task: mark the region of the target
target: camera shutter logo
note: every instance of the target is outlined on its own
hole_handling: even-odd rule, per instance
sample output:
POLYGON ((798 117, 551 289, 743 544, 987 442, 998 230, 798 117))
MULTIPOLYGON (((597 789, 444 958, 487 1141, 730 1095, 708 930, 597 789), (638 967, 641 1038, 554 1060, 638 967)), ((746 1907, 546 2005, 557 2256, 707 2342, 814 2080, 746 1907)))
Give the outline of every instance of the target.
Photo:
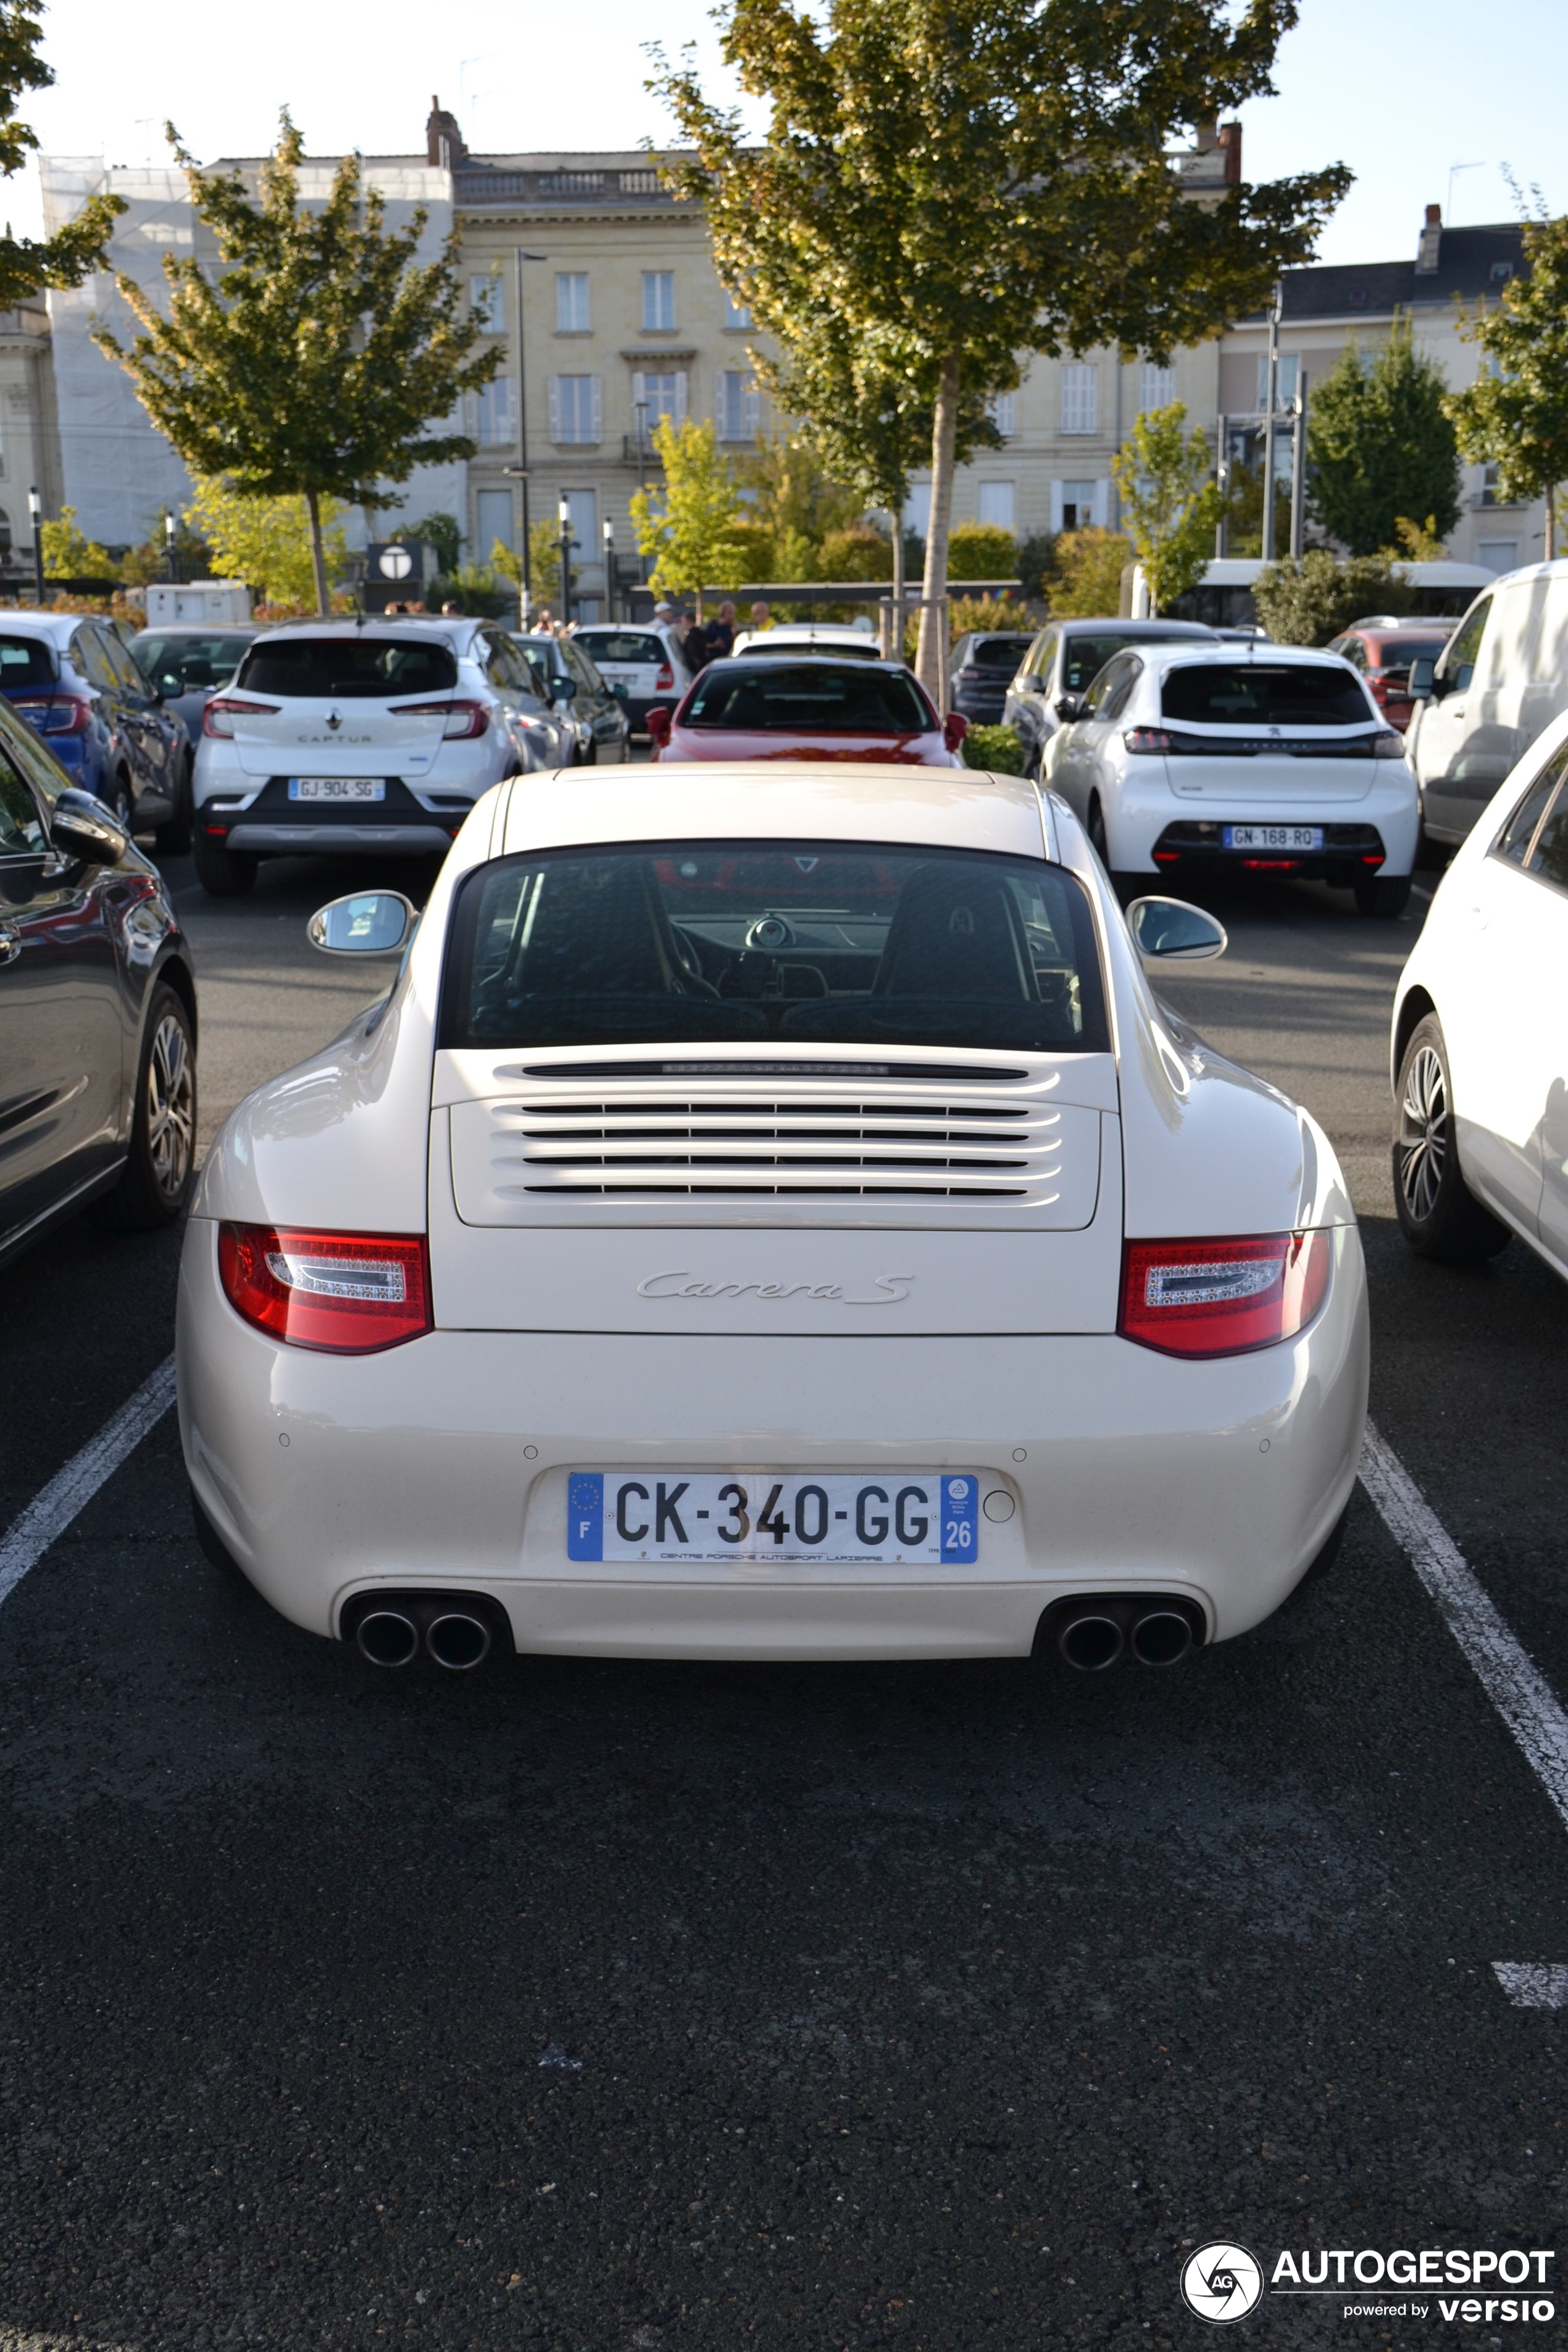
POLYGON ((1180 2273, 1183 2297, 1195 2315, 1217 2325, 1243 2318, 1255 2309, 1263 2294, 1263 2279, 1259 2263, 1247 2249, 1234 2242, 1218 2242, 1204 2245, 1188 2258, 1180 2273))
POLYGON ((393 543, 382 548, 377 560, 379 571, 384 578, 401 580, 410 577, 413 570, 413 559, 408 548, 397 543, 393 543))

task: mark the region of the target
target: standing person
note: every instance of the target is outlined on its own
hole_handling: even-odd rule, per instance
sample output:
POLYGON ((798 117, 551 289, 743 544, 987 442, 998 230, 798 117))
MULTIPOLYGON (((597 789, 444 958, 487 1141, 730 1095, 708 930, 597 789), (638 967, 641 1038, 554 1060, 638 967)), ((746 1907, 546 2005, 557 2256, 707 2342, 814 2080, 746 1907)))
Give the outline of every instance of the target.
POLYGON ((554 635, 554 625, 550 609, 547 604, 541 606, 532 625, 531 634, 549 636, 554 635))
POLYGON ((704 668, 712 657, 706 629, 693 617, 689 624, 681 623, 680 647, 683 660, 693 676, 704 668))
POLYGON ((717 618, 708 625, 705 634, 710 659, 725 657, 734 650, 736 609, 732 601, 727 600, 721 604, 717 618))
POLYGON ((751 624, 752 631, 758 634, 764 633, 772 626, 769 605, 765 600, 758 600, 751 606, 751 624))

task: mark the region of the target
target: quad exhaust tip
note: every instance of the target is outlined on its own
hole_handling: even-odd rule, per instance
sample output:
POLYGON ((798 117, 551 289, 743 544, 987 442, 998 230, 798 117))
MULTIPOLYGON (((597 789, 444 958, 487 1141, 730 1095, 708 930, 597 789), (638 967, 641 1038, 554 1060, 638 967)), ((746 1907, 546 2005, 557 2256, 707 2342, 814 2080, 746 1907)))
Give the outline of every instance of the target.
POLYGON ((1076 1671, 1091 1675, 1107 1673, 1129 1657, 1144 1666, 1162 1669, 1180 1664, 1204 1639, 1204 1627, 1195 1607, 1190 1602, 1157 1596, 1112 1596, 1078 1599, 1059 1604, 1047 1620, 1059 1657, 1076 1671))
POLYGON ((365 1663, 389 1671, 408 1666, 423 1653, 436 1665, 453 1675, 472 1672, 498 1652, 510 1655, 512 1645, 509 1622, 498 1604, 477 1596, 397 1593, 373 1596, 360 1605, 345 1631, 365 1663))

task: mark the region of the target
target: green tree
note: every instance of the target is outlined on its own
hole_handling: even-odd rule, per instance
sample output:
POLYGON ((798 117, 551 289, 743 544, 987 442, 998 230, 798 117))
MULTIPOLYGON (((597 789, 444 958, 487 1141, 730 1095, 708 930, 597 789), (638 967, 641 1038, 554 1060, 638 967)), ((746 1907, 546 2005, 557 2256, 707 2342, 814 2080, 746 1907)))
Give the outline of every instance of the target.
POLYGON ((459 279, 455 236, 434 262, 415 260, 427 215, 418 208, 403 232, 387 232, 382 195, 363 186, 359 157, 345 156, 321 208, 301 205, 297 186, 303 142, 285 112, 276 149, 261 168, 260 203, 252 200, 240 172, 200 171, 168 131, 197 217, 214 236, 224 269, 213 278, 197 258, 166 255, 167 311, 129 277, 116 282, 143 330, 127 351, 108 329, 95 329, 95 340, 125 366, 148 413, 198 478, 225 478, 237 492, 260 497, 303 496, 310 514, 317 609, 330 609, 321 508, 328 498, 386 509, 405 503, 386 484, 405 481, 417 467, 473 455, 475 444, 461 433, 430 431, 429 419, 448 417, 463 394, 486 383, 500 362, 500 346, 479 351, 485 322, 468 306, 459 279))
POLYGON ((1272 639, 1279 643, 1321 646, 1355 621, 1373 613, 1405 614, 1413 610, 1415 599, 1408 582, 1393 569, 1388 553, 1338 559, 1330 549, 1310 548, 1300 559, 1286 559, 1264 569, 1254 586, 1254 598, 1259 619, 1272 639))
POLYGON ((88 539, 76 523, 77 509, 68 505, 62 508, 59 519, 40 525, 46 576, 58 578, 110 578, 116 576, 116 568, 105 546, 88 539))
POLYGON ((323 498, 313 519, 302 495, 267 497, 247 494, 226 479, 200 480, 184 515, 186 524, 208 546, 220 576, 247 583, 262 602, 304 604, 319 594, 316 530, 324 563, 336 572, 346 561, 346 542, 342 524, 347 509, 338 499, 323 498))
POLYGON ((1157 612, 1200 581, 1212 553, 1224 497, 1213 477, 1213 461, 1206 436, 1199 428, 1186 433, 1187 412, 1181 402, 1140 415, 1126 443, 1111 460, 1129 533, 1148 585, 1152 610, 1157 612))
POLYGON ((799 431, 760 443, 734 467, 738 481, 750 499, 744 520, 766 532, 773 551, 774 577, 782 582, 826 576, 815 569, 815 550, 834 531, 853 528, 859 520, 865 500, 831 473, 815 443, 799 431), (808 568, 784 568, 792 562, 808 568))
POLYGON ((391 534, 393 541, 424 540, 433 551, 439 573, 455 573, 461 561, 462 530, 457 517, 447 512, 437 510, 418 520, 401 525, 391 534))
MULTIPOLYGON (((89 200, 71 222, 43 241, 15 237, 8 224, 0 238, 0 310, 11 309, 46 287, 77 287, 103 264, 115 219, 127 206, 118 195, 101 194, 89 200)), ((21 169, 38 144, 37 134, 15 111, 23 93, 53 86, 57 75, 39 55, 42 8, 36 0, 0 0, 0 177, 9 178, 21 169)))
MULTIPOLYGON (((1527 274, 1510 279, 1495 308, 1481 307, 1463 321, 1460 331, 1483 353, 1482 372, 1473 383, 1446 403, 1463 455, 1471 461, 1496 464, 1498 489, 1506 499, 1546 499, 1545 555, 1551 561, 1555 552, 1557 488, 1568 477, 1568 216, 1527 221, 1522 231, 1527 274)), ((1405 510, 1417 515, 1425 510, 1418 502, 1405 510)))
POLYGON ((1459 513, 1457 433, 1446 409, 1447 382, 1435 360, 1416 348, 1408 320, 1396 320, 1387 341, 1369 356, 1352 342, 1312 394, 1307 426, 1310 510, 1327 532, 1358 556, 1369 555, 1394 542, 1398 517, 1431 517, 1439 538, 1453 529, 1459 513))
POLYGON ((890 538, 870 525, 863 523, 828 531, 820 544, 820 575, 824 580, 870 583, 892 580, 893 551, 890 538))
POLYGON ((1052 569, 1046 574, 1043 584, 1051 614, 1064 617, 1113 617, 1120 613, 1122 572, 1134 555, 1131 541, 1126 536, 1094 526, 1061 533, 1056 541, 1052 569))
POLYGON ((542 519, 531 525, 529 537, 531 593, 537 603, 559 609, 562 600, 559 527, 549 519, 542 519))
POLYGON ((1007 580, 1018 577, 1018 547, 1014 534, 999 526, 970 521, 954 527, 950 534, 948 582, 1007 580))
POLYGON ((695 592, 699 619, 704 586, 731 587, 740 584, 744 573, 743 552, 735 528, 747 517, 731 466, 719 448, 714 424, 689 418, 678 425, 666 415, 658 421, 651 441, 666 472, 662 487, 637 491, 631 499, 631 515, 640 553, 655 559, 650 585, 665 593, 695 592))
POLYGON ((1268 88, 1273 53, 1298 14, 1290 0, 721 0, 721 51, 746 95, 769 105, 763 135, 705 97, 690 58, 655 80, 693 154, 664 167, 674 186, 705 204, 721 278, 744 299, 780 352, 775 396, 828 447, 859 445, 849 479, 879 475, 889 497, 927 417, 932 486, 919 667, 934 689, 944 654, 933 622, 946 583, 953 466, 994 435, 984 400, 1018 383, 1021 353, 1079 352, 1109 344, 1162 358, 1264 302, 1281 268, 1309 257, 1319 226, 1351 180, 1342 166, 1193 201, 1168 154, 1182 129, 1268 88))

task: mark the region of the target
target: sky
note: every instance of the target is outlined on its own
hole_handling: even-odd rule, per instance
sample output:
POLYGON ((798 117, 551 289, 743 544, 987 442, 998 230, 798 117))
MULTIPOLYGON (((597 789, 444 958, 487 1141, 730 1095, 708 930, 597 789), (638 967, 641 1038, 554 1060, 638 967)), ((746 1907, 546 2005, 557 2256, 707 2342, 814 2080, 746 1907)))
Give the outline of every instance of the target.
MULTIPOLYGON (((162 126, 170 118, 198 159, 264 152, 287 104, 313 153, 420 152, 431 93, 459 115, 475 151, 626 148, 669 136, 669 124, 646 89, 650 37, 675 51, 694 41, 711 89, 725 88, 709 0, 576 0, 566 9, 478 0, 434 16, 422 0, 273 0, 260 12, 199 0, 161 0, 152 12, 114 0, 59 0, 45 17, 45 53, 58 80, 22 106, 45 151, 133 165, 166 160, 162 126)), ((1334 262, 1398 258, 1413 251, 1425 205, 1437 202, 1451 223, 1493 222, 1516 216, 1505 173, 1540 191, 1552 211, 1568 211, 1568 149, 1562 136, 1562 95, 1568 59, 1568 5, 1556 0, 1300 0, 1300 23, 1282 43, 1274 72, 1278 94, 1243 108, 1245 176, 1258 181, 1345 161, 1357 181, 1320 241, 1319 258, 1334 262)), ((0 191, 0 205, 19 232, 39 230, 37 173, 28 166, 0 191)))

